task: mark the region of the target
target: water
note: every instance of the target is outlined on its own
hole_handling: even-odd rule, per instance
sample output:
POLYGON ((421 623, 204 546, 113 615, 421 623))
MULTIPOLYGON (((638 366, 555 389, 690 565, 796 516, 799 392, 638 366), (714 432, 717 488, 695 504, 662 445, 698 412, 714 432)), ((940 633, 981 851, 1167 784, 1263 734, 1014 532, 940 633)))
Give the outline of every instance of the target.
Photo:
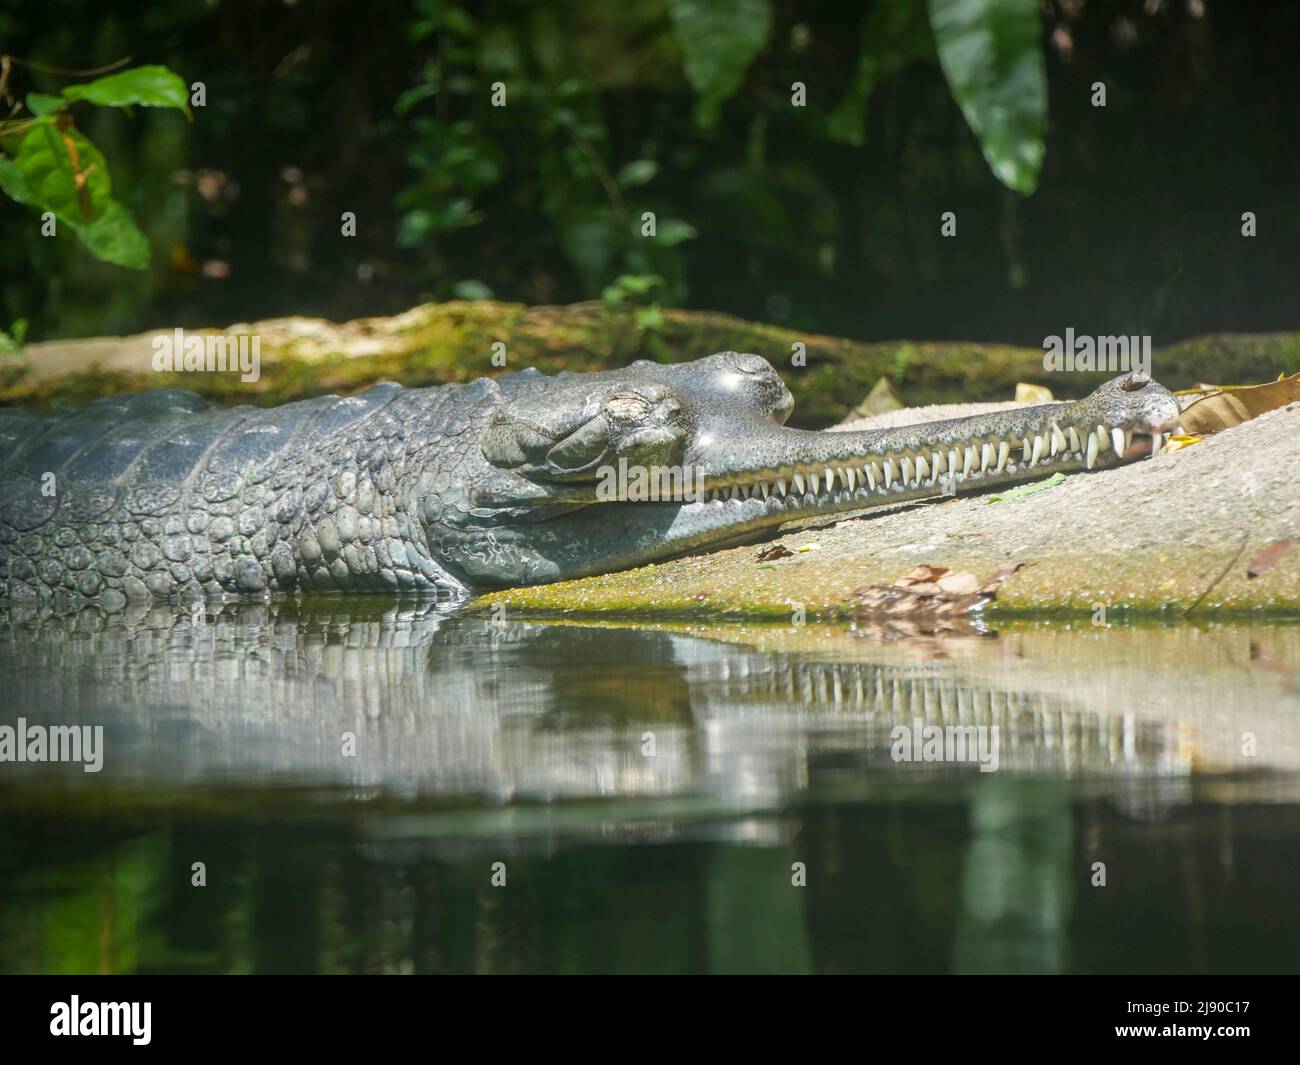
POLYGON ((1300 624, 1115 625, 1012 623, 950 639, 864 628, 498 621, 446 613, 432 604, 359 599, 211 608, 150 607, 119 615, 0 612, 1 724, 103 726, 103 766, 0 763, 0 970, 22 972, 698 972, 1167 972, 1294 971, 1300 951, 1293 873, 1300 848, 1300 624), (997 745, 962 762, 895 761, 897 729, 962 723, 997 745))

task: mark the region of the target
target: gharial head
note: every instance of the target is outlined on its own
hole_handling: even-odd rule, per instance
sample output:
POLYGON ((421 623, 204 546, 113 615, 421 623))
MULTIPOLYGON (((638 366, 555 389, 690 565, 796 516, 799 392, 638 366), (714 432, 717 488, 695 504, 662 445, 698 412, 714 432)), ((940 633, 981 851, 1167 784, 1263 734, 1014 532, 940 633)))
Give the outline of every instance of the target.
POLYGON ((590 374, 524 375, 502 380, 502 403, 484 426, 450 487, 445 485, 434 508, 424 507, 428 540, 439 562, 471 586, 537 583, 609 571, 731 543, 745 542, 795 518, 850 511, 943 493, 953 485, 975 489, 1070 469, 1090 469, 1158 451, 1164 434, 1178 423, 1179 404, 1168 391, 1139 372, 1112 379, 1083 400, 862 433, 787 429, 794 399, 771 365, 758 355, 723 352, 689 363, 664 365, 641 361, 622 369, 590 374))

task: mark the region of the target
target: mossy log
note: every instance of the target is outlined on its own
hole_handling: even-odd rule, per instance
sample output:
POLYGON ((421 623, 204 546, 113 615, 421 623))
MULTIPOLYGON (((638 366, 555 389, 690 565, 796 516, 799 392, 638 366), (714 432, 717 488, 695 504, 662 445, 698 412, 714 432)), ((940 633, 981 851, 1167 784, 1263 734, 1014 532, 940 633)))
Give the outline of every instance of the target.
MULTIPOLYGON (((1108 374, 1047 373, 1042 349, 969 342, 857 342, 745 321, 725 314, 667 309, 656 329, 638 328, 632 310, 588 303, 559 307, 535 307, 490 301, 455 301, 418 306, 400 315, 335 324, 321 319, 289 318, 188 332, 210 334, 248 334, 260 337, 261 376, 245 384, 235 372, 169 373, 152 370, 153 341, 164 329, 132 337, 53 341, 29 345, 19 355, 0 358, 0 403, 39 407, 82 403, 105 394, 167 386, 187 388, 220 402, 268 405, 331 392, 349 393, 386 378, 414 386, 466 380, 533 366, 544 372, 593 370, 624 365, 638 358, 680 362, 727 349, 761 353, 776 365, 796 396, 796 424, 822 427, 843 418, 882 376, 889 376, 908 405, 1010 398, 1018 381, 1046 384, 1061 398, 1086 393, 1108 374), (494 344, 505 344, 505 367, 493 365, 494 344), (802 344, 807 363, 792 357, 802 344)), ((1266 380, 1300 368, 1300 334, 1217 335, 1184 341, 1155 351, 1155 376, 1173 388, 1204 381, 1238 383, 1266 380)))

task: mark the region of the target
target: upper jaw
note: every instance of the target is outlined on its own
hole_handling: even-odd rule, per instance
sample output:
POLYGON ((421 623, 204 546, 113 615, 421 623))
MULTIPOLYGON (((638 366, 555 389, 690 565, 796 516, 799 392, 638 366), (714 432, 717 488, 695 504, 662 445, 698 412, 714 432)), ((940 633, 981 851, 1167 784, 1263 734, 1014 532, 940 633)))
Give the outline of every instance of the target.
MULTIPOLYGON (((756 500, 764 506, 746 508, 745 514, 777 516, 785 510, 845 510, 1029 478, 1064 469, 1090 469, 1160 452, 1167 433, 1178 425, 1178 403, 1171 397, 1148 405, 1150 410, 1124 411, 1086 400, 867 432, 814 432, 771 425, 743 424, 707 432, 708 446, 686 458, 685 492, 665 497, 624 499, 635 503, 679 503, 688 508, 756 500)), ((514 477, 476 493, 475 505, 486 507, 535 507, 559 504, 585 506, 621 500, 598 494, 592 484, 541 484, 514 477)))

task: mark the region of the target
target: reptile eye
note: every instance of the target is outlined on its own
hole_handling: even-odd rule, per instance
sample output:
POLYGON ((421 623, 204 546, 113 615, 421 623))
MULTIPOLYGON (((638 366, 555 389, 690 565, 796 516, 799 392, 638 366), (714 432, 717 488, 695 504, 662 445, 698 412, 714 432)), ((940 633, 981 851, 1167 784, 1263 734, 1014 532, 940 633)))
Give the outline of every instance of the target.
POLYGON ((1140 372, 1135 372, 1130 374, 1119 382, 1119 386, 1120 390, 1128 392, 1138 391, 1144 388, 1152 382, 1152 379, 1144 373, 1140 372))

